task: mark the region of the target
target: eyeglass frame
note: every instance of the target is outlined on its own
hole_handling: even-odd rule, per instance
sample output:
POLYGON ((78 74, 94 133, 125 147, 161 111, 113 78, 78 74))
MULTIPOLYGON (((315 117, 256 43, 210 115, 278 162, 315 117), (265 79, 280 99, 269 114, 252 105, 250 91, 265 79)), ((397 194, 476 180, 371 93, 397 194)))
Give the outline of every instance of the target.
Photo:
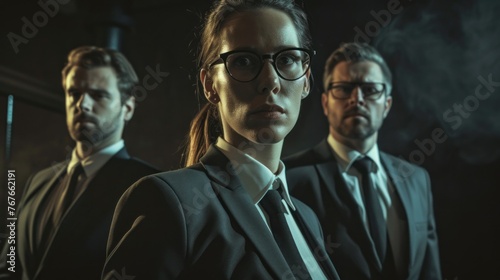
POLYGON ((364 85, 375 84, 380 84, 383 86, 382 90, 378 93, 371 95, 372 96, 377 94, 379 95, 375 98, 365 98, 367 97, 364 91, 361 90, 363 98, 368 100, 375 101, 379 99, 385 94, 387 90, 387 85, 383 82, 345 82, 339 81, 341 82, 331 82, 328 84, 327 91, 333 98, 340 100, 345 100, 351 98, 352 94, 352 90, 357 87, 360 87, 364 85), (344 98, 340 98, 335 96, 331 92, 334 86, 334 84, 343 84, 353 86, 351 92, 348 96, 344 98))
POLYGON ((256 79, 260 74, 264 66, 264 59, 271 59, 271 64, 278 75, 281 78, 288 81, 294 81, 299 79, 305 75, 311 66, 311 62, 312 58, 316 53, 316 51, 303 48, 287 48, 279 51, 273 54, 266 54, 260 55, 254 51, 246 50, 235 50, 227 52, 220 54, 218 59, 212 63, 208 65, 208 69, 211 69, 213 65, 219 64, 223 63, 227 73, 235 80, 243 83, 250 82, 256 79), (309 64, 307 68, 302 75, 294 79, 288 79, 282 76, 276 65, 276 61, 275 58, 280 54, 286 51, 292 51, 294 50, 303 51, 309 55, 309 64), (231 54, 238 53, 243 53, 245 52, 254 54, 261 59, 260 60, 261 65, 259 70, 256 74, 255 77, 247 81, 243 81, 236 79, 233 75, 229 70, 227 64, 227 59, 231 54))

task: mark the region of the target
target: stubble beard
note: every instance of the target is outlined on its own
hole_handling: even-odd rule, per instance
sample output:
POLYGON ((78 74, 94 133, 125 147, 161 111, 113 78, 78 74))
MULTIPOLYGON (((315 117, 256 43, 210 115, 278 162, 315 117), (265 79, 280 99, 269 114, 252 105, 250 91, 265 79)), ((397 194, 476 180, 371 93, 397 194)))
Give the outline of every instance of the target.
POLYGON ((344 120, 337 130, 338 133, 344 137, 348 139, 351 139, 361 141, 365 140, 369 138, 376 133, 377 130, 375 129, 370 121, 367 122, 369 123, 360 123, 360 122, 352 124, 346 123, 344 120))
POLYGON ((97 148, 100 148, 101 144, 105 142, 114 135, 119 128, 120 116, 120 112, 118 112, 112 119, 106 122, 102 123, 94 123, 95 127, 93 128, 79 128, 81 129, 74 128, 73 130, 72 137, 74 141, 79 142, 83 149, 83 152, 85 156, 93 154, 97 148))

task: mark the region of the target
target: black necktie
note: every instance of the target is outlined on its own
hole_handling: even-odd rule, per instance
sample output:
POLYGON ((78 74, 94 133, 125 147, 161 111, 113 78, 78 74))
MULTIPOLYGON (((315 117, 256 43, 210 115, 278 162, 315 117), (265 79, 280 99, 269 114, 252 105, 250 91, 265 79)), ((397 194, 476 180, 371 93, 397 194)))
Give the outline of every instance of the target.
POLYGON ((378 196, 373 183, 370 177, 370 173, 372 170, 374 162, 369 157, 364 157, 357 160, 352 165, 362 174, 362 185, 365 210, 367 217, 370 233, 373 241, 377 250, 378 256, 383 264, 386 255, 387 241, 387 232, 386 223, 382 211, 378 196))
POLYGON ((66 211, 71 204, 74 198, 75 193, 79 182, 78 181, 79 176, 83 174, 84 172, 82 165, 78 163, 73 169, 74 170, 65 176, 63 184, 64 184, 62 191, 55 208, 53 216, 53 222, 54 226, 57 226, 66 211))
POLYGON ((282 198, 277 190, 270 189, 262 199, 259 204, 263 207, 269 218, 270 226, 272 232, 275 240, 290 268, 292 272, 297 279, 311 279, 306 266, 298 250, 285 218, 285 209, 282 203, 282 198))

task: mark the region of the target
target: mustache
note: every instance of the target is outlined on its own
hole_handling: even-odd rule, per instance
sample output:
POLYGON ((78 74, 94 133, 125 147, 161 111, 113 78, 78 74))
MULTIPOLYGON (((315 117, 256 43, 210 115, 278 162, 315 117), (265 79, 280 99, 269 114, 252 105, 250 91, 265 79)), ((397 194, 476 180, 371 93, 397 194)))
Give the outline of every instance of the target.
POLYGON ((361 107, 353 107, 353 108, 346 111, 343 116, 344 119, 349 117, 351 116, 360 115, 368 119, 370 119, 369 114, 366 110, 361 107))
POLYGON ((74 123, 79 122, 91 122, 95 124, 99 123, 98 122, 97 118, 91 115, 84 113, 80 113, 74 117, 74 123))

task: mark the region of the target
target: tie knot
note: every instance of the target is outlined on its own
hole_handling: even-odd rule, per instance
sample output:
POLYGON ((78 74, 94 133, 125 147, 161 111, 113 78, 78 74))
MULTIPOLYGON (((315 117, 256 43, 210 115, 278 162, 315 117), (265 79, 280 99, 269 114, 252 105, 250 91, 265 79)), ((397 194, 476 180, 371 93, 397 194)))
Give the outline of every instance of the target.
POLYGON ((70 172, 68 175, 69 177, 73 178, 78 179, 80 176, 85 174, 85 172, 81 163, 79 161, 70 172))
POLYGON ((81 163, 79 162, 76 164, 75 164, 72 170, 73 175, 74 174, 78 173, 82 173, 83 169, 83 167, 81 163))
POLYGON ((365 157, 358 159, 353 163, 353 166, 362 174, 368 174, 373 171, 373 167, 374 163, 369 157, 365 156, 365 157))
POLYGON ((270 188, 260 202, 260 204, 264 209, 268 215, 277 215, 285 213, 285 211, 284 207, 282 203, 282 198, 278 191, 270 188))

